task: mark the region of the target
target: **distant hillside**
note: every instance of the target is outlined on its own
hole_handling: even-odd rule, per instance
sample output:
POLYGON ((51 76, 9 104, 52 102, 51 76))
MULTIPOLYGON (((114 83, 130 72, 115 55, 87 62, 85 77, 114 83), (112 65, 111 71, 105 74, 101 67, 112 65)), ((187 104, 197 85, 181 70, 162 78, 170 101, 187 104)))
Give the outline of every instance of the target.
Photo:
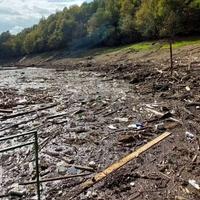
POLYGON ((41 19, 39 24, 24 30, 15 36, 10 34, 9 32, 2 33, 0 36, 0 58, 21 56, 27 54, 38 53, 61 49, 78 49, 91 48, 101 46, 115 46, 121 44, 127 44, 148 39, 154 39, 166 37, 194 35, 198 35, 200 32, 200 0, 95 0, 90 3, 84 3, 80 6, 73 6, 50 16, 46 19, 41 19))

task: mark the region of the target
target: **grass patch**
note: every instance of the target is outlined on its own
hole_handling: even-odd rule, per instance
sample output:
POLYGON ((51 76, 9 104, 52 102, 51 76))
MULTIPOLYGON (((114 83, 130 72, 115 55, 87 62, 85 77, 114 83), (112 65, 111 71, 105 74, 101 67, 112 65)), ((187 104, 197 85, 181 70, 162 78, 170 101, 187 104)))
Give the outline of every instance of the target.
POLYGON ((102 48, 91 50, 93 51, 93 55, 97 55, 113 53, 127 51, 134 51, 132 52, 137 51, 137 52, 140 51, 146 51, 151 49, 152 47, 152 42, 141 42, 141 43, 125 45, 116 47, 112 47, 102 48))
MULTIPOLYGON (((169 48, 169 44, 168 43, 162 44, 159 44, 159 42, 153 41, 149 42, 143 42, 131 45, 128 47, 126 47, 126 49, 138 51, 146 51, 158 48, 161 45, 162 45, 162 48, 160 49, 164 49, 169 48)), ((193 38, 195 39, 191 39, 175 41, 174 45, 173 43, 173 48, 180 48, 186 46, 195 45, 200 44, 200 39, 198 38, 193 38)), ((123 50, 123 47, 122 48, 123 50)))
MULTIPOLYGON (((86 54, 89 55, 96 56, 106 54, 121 52, 143 52, 153 50, 162 49, 164 50, 169 48, 169 44, 167 43, 159 43, 159 41, 148 41, 146 42, 142 42, 134 44, 125 45, 116 47, 110 47, 93 49, 88 51, 87 52, 86 54)), ((176 41, 175 42, 173 45, 173 49, 181 48, 181 47, 200 44, 200 38, 188 38, 184 39, 180 39, 176 41)), ((83 54, 84 55, 85 55, 85 53, 83 54)))
POLYGON ((140 51, 146 51, 152 49, 153 45, 152 46, 152 42, 140 42, 142 43, 138 43, 136 44, 130 45, 127 47, 126 48, 127 50, 140 51))
POLYGON ((175 48, 178 48, 186 46, 200 44, 200 39, 195 39, 191 40, 188 40, 178 41, 173 44, 174 49, 175 48))

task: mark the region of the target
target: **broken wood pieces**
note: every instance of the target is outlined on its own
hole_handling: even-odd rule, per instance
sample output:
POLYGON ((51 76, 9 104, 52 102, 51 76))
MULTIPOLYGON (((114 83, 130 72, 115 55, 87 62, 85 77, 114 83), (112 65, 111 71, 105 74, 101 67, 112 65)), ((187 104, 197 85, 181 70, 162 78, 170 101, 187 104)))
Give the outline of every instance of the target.
POLYGON ((153 140, 149 142, 135 151, 128 155, 123 158, 117 162, 107 168, 103 171, 97 174, 92 178, 83 183, 77 188, 76 188, 68 193, 67 195, 62 198, 62 200, 68 199, 72 200, 73 199, 78 195, 92 186, 105 178, 109 175, 122 167, 132 160, 138 157, 138 156, 146 151, 155 145, 171 135, 173 133, 167 132, 164 133, 153 140))
POLYGON ((189 194, 194 194, 196 196, 200 197, 200 185, 198 181, 191 179, 187 181, 188 183, 187 187, 185 188, 185 192, 189 194))
POLYGON ((70 164, 71 163, 70 160, 72 159, 67 160, 69 159, 64 158, 60 155, 58 154, 60 153, 49 151, 44 151, 46 152, 42 152, 52 157, 54 157, 60 160, 62 160, 67 163, 66 166, 67 167, 73 167, 77 169, 83 170, 84 171, 88 171, 93 172, 96 170, 92 167, 84 166, 80 165, 70 164))
MULTIPOLYGON (((161 117, 162 118, 168 117, 166 115, 166 113, 163 113, 150 108, 146 108, 146 110, 155 114, 156 115, 161 117)), ((177 122, 181 124, 183 124, 180 120, 172 117, 168 115, 170 120, 177 122)))

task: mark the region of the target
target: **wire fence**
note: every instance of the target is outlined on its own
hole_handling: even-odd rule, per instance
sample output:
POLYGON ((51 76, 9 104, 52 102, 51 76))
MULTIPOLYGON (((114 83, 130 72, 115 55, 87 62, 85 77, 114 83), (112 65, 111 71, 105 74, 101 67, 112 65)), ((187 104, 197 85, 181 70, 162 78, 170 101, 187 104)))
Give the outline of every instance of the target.
MULTIPOLYGON (((11 139, 18 138, 16 137, 21 137, 29 135, 34 135, 34 141, 32 141, 22 144, 14 146, 8 147, 9 148, 0 149, 0 153, 4 153, 10 151, 12 151, 16 149, 31 145, 34 145, 35 158, 36 170, 36 181, 33 183, 36 183, 37 189, 37 199, 40 200, 41 200, 40 185, 40 179, 39 162, 39 150, 38 139, 38 135, 37 131, 32 131, 30 132, 29 132, 21 134, 11 136, 0 138, 0 142, 7 141, 11 139)), ((5 197, 8 195, 3 195, 0 197, 5 197)))

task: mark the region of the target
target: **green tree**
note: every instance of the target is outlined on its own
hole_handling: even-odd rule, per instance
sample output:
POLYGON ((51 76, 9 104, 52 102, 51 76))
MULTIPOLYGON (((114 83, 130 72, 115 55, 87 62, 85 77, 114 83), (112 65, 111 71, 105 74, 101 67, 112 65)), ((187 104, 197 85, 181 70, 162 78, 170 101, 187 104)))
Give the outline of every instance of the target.
POLYGON ((151 38, 152 37, 159 38, 161 37, 168 38, 170 48, 171 74, 173 71, 173 58, 172 45, 173 37, 177 34, 183 31, 183 18, 184 18, 183 14, 185 4, 182 1, 182 3, 178 0, 177 1, 171 0, 144 0, 141 6, 136 15, 136 22, 138 26, 138 29, 146 36, 151 38))
POLYGON ((60 32, 54 32, 50 37, 48 41, 48 46, 50 50, 57 49, 62 46, 63 36, 64 35, 60 32))
POLYGON ((108 45, 118 45, 122 43, 126 43, 135 42, 149 38, 149 39, 164 38, 170 38, 177 35, 183 35, 200 34, 200 0, 94 0, 89 3, 84 3, 80 6, 73 6, 51 15, 47 19, 42 18, 38 24, 30 28, 24 30, 16 35, 11 35, 8 31, 0 35, 0 57, 11 56, 15 56, 52 50, 62 48, 70 48, 70 47, 81 43, 83 47, 87 46, 108 45))
POLYGON ((136 29, 135 19, 135 14, 140 2, 136 0, 124 0, 121 2, 120 15, 119 28, 120 28, 122 40, 122 43, 128 43, 138 41, 140 38, 140 36, 137 30, 136 29))

